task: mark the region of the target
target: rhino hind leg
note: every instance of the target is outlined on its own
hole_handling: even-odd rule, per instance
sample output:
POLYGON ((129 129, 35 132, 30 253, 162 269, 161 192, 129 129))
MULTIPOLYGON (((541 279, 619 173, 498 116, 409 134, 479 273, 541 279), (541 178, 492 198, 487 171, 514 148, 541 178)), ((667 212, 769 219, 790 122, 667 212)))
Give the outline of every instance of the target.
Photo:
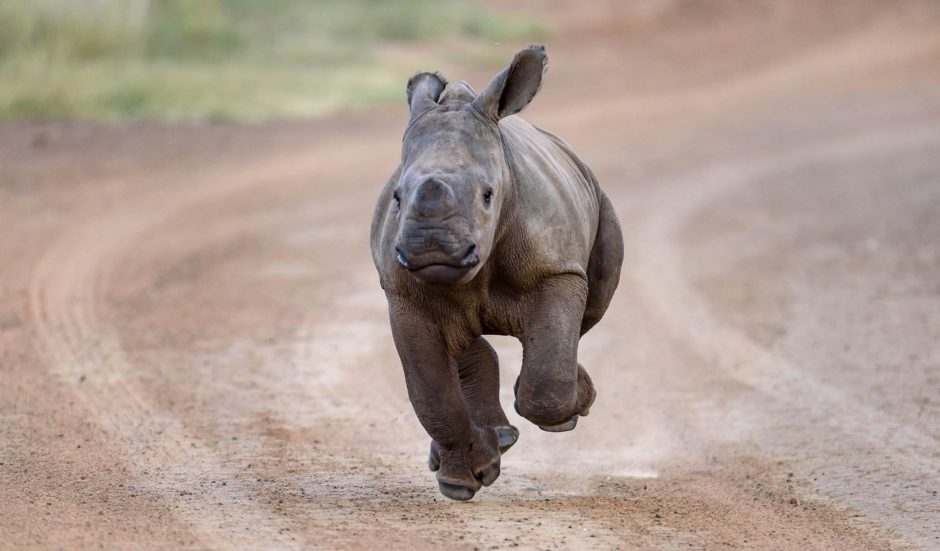
MULTIPOLYGON (((499 379, 498 356, 490 344, 482 337, 478 337, 466 347, 457 359, 461 391, 472 421, 479 431, 495 431, 500 452, 504 453, 517 442, 519 434, 518 430, 508 422, 499 400, 499 379)), ((432 439, 429 456, 429 468, 435 472, 440 467, 441 447, 432 439)), ((483 480, 485 486, 491 481, 483 480)))
POLYGON ((460 378, 461 390, 472 419, 478 426, 491 428, 497 432, 501 454, 506 452, 518 439, 518 430, 510 424, 500 404, 499 391, 500 387, 498 357, 491 345, 482 337, 478 337, 462 352, 458 359, 458 371, 460 378))
POLYGON ((623 236, 617 216, 608 197, 600 190, 599 224, 593 247, 590 255, 587 273, 588 283, 588 294, 581 326, 580 334, 583 335, 603 317, 618 285, 624 254, 623 236))

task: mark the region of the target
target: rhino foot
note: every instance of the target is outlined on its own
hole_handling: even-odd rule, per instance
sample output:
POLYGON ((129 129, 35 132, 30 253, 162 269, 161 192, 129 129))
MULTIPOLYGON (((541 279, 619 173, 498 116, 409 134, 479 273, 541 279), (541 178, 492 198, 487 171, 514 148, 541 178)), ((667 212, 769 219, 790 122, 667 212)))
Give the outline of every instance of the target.
MULTIPOLYGON (((493 428, 497 432, 498 445, 500 454, 506 453, 518 440, 519 436, 519 432, 517 428, 511 425, 506 425, 493 428)), ((430 447, 428 461, 429 470, 435 472, 440 469, 441 455, 441 450, 440 446, 436 441, 432 440, 430 447)))
POLYGON ((577 402, 568 407, 561 408, 549 401, 533 399, 533 392, 529 391, 529 396, 520 396, 520 386, 521 376, 517 378, 514 387, 516 398, 514 406, 517 413, 533 422, 541 429, 548 432, 563 432, 573 430, 577 424, 577 418, 587 416, 597 397, 597 393, 587 371, 578 363, 577 402), (567 419, 561 422, 557 422, 559 418, 563 419, 570 415, 567 419))
POLYGON ((440 492, 447 497, 456 500, 469 500, 483 486, 490 486, 500 475, 500 451, 501 441, 511 446, 518 434, 514 427, 501 425, 505 437, 501 438, 497 429, 475 429, 475 438, 466 448, 448 449, 432 439, 428 463, 431 470, 436 471, 440 492))
POLYGON ((590 399, 580 413, 573 416, 567 421, 561 424, 548 426, 538 425, 541 430, 548 432, 564 432, 573 430, 577 425, 578 417, 584 417, 588 415, 597 395, 596 391, 592 388, 591 390, 592 394, 590 399))
POLYGON ((449 476, 441 470, 437 474, 439 489, 444 496, 459 501, 463 501, 471 499, 480 488, 482 486, 489 486, 497 479, 500 473, 500 466, 498 458, 474 473, 472 478, 466 481, 456 480, 453 476, 449 476))

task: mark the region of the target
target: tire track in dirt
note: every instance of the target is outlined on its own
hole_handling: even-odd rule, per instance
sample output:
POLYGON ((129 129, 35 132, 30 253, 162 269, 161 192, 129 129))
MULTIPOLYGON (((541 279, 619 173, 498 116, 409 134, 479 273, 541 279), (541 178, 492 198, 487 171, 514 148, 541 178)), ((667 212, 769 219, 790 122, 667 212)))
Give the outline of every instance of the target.
MULTIPOLYGON (((187 430, 185 420, 169 418, 159 412, 135 383, 134 366, 127 358, 116 330, 99 321, 98 303, 107 292, 110 272, 148 231, 156 231, 181 212, 300 173, 317 174, 329 152, 272 158, 266 164, 243 169, 231 167, 210 171, 193 180, 192 185, 183 191, 146 193, 108 214, 90 219, 78 227, 72 228, 47 250, 38 263, 29 287, 29 317, 35 326, 41 349, 48 359, 50 372, 72 387, 93 420, 118 444, 136 440, 141 433, 158 435, 162 463, 176 466, 177 472, 168 475, 182 477, 188 469, 219 474, 233 474, 232 467, 213 455, 208 448, 189 445, 196 437, 187 430)), ((245 544, 243 533, 232 529, 232 516, 207 506, 179 510, 177 519, 191 527, 203 546, 237 547, 245 544)), ((250 522, 256 530, 250 534, 255 544, 276 542, 282 546, 292 543, 284 534, 284 523, 249 507, 239 507, 240 522, 250 522)), ((136 457, 124 461, 134 472, 134 478, 152 492, 176 504, 193 505, 166 494, 166 487, 148 471, 155 466, 136 457)), ((224 500, 233 503, 244 502, 246 488, 233 500, 233 486, 204 498, 202 504, 224 500)), ((213 486, 201 490, 213 493, 213 486)))
MULTIPOLYGON (((634 237, 638 262, 629 268, 642 290, 636 295, 648 297, 647 307, 676 339, 689 343, 706 366, 716 368, 729 377, 757 390, 768 402, 736 415, 754 414, 754 419, 737 418, 731 427, 723 426, 722 430, 738 430, 750 435, 763 423, 770 427, 796 412, 805 415, 805 427, 819 427, 818 439, 836 439, 839 445, 853 450, 854 465, 830 466, 829 471, 849 482, 863 472, 885 468, 884 441, 893 441, 890 459, 892 478, 883 485, 871 487, 867 497, 844 495, 831 487, 827 489, 834 496, 923 545, 933 544, 940 533, 940 523, 922 524, 889 513, 904 508, 905 487, 924 484, 940 476, 936 439, 912 426, 897 421, 888 414, 852 400, 837 388, 822 382, 810 370, 802 369, 752 341, 749 337, 714 316, 704 300, 685 279, 679 234, 701 210, 744 187, 758 183, 761 178, 782 170, 790 171, 814 162, 846 162, 869 155, 914 148, 940 148, 940 121, 927 121, 913 126, 885 129, 859 136, 839 137, 759 159, 708 166, 665 182, 662 190, 649 200, 655 212, 634 237)), ((762 445, 776 456, 785 458, 812 436, 779 431, 772 440, 759 436, 762 445)))

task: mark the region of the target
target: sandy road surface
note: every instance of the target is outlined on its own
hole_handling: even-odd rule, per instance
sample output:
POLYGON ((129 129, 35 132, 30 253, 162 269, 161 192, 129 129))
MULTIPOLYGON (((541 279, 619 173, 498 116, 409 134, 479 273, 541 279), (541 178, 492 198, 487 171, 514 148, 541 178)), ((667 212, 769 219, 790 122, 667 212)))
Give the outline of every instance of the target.
MULTIPOLYGON (((573 433, 546 435, 511 413, 523 436, 504 458, 502 478, 466 505, 445 501, 423 463, 428 443, 408 403, 366 242, 374 196, 396 161, 404 109, 258 128, 53 125, 0 128, 0 547, 369 548, 379 544, 414 548, 689 548, 940 548, 940 9, 933 3, 842 2, 749 4, 745 11, 650 1, 600 15, 581 10, 553 12, 559 31, 549 45, 552 66, 542 94, 525 116, 567 138, 594 168, 623 220, 627 251, 621 289, 604 321, 582 341, 581 354, 601 393, 592 413, 573 433)), ((501 355, 506 408, 522 354, 510 339, 494 339, 501 355)))

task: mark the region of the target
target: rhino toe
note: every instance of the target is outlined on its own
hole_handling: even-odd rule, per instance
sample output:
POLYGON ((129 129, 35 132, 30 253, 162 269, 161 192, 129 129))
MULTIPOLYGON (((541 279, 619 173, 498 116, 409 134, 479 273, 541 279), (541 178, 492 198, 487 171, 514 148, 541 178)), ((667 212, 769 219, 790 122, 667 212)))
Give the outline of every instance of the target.
POLYGON ((439 490, 444 496, 457 501, 467 501, 474 497, 475 491, 469 487, 461 485, 448 483, 443 481, 439 481, 439 490))
POLYGON ((489 486, 500 476, 500 465, 499 461, 495 461, 480 471, 475 474, 476 478, 485 486, 489 486))
POLYGON ((577 425, 579 415, 574 415, 567 421, 563 423, 555 425, 538 425, 541 430, 548 432, 564 432, 573 430, 577 425))
POLYGON ((498 437, 498 444, 501 454, 506 452, 517 442, 519 435, 519 431, 514 426, 508 425, 510 426, 497 427, 496 430, 498 437))
POLYGON ((589 415, 590 409, 593 405, 597 397, 597 394, 596 390, 592 389, 592 393, 591 397, 587 404, 582 410, 579 415, 585 417, 589 415))

